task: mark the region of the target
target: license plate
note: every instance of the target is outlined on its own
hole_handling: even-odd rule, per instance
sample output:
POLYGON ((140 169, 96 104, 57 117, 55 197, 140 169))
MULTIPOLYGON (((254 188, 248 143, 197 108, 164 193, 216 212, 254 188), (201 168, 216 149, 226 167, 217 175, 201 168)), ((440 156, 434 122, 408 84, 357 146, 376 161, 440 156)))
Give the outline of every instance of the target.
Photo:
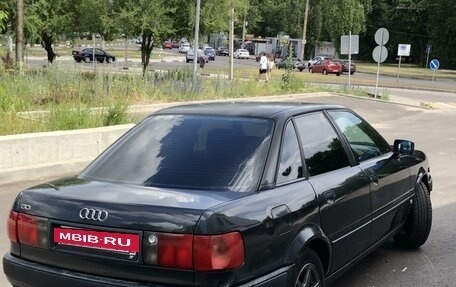
POLYGON ((110 232, 91 230, 71 228, 62 228, 56 227, 54 230, 54 242, 58 244, 107 250, 127 252, 139 252, 139 246, 140 239, 138 234, 134 234, 110 232))

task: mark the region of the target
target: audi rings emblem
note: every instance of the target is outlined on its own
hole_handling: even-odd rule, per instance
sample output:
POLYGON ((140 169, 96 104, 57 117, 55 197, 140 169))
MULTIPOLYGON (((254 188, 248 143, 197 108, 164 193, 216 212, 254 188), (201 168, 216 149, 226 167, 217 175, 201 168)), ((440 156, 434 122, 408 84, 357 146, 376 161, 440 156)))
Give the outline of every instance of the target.
POLYGON ((90 208, 82 208, 79 213, 79 217, 82 219, 93 220, 103 222, 107 220, 108 216, 108 212, 105 210, 96 209, 90 208))

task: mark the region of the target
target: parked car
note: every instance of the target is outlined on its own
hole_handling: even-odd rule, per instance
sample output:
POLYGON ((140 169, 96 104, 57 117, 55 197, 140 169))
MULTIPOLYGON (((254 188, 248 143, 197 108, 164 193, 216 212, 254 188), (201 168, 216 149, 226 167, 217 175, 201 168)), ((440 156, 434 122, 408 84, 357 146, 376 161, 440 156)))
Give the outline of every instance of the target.
POLYGON ((342 67, 342 72, 350 73, 352 76, 356 71, 356 65, 354 61, 351 61, 351 66, 349 71, 349 61, 347 60, 338 60, 342 67))
POLYGON ((242 59, 248 59, 250 58, 250 54, 249 54, 248 50, 244 49, 238 49, 233 53, 233 57, 235 58, 242 59))
POLYGON ((172 48, 179 48, 180 44, 178 41, 173 41, 172 44, 172 48))
POLYGON ((278 69, 285 68, 283 69, 287 68, 287 65, 290 65, 291 68, 294 69, 301 63, 302 63, 300 59, 293 59, 290 61, 286 58, 282 58, 278 63, 277 61, 276 66, 278 69))
POLYGON ((225 47, 219 47, 218 49, 217 47, 216 54, 216 55, 223 56, 229 56, 229 49, 225 47))
POLYGON ((162 46, 163 49, 172 49, 173 47, 171 42, 167 41, 165 41, 162 46))
POLYGON ((211 47, 205 47, 204 49, 204 53, 208 58, 208 60, 213 61, 215 61, 215 49, 211 47))
MULTIPOLYGON (((83 61, 87 63, 93 61, 94 55, 94 49, 92 48, 84 48, 86 49, 78 50, 73 50, 72 53, 73 57, 76 62, 79 62, 83 61)), ((98 62, 102 63, 106 61, 108 63, 114 62, 116 60, 115 56, 99 48, 95 48, 95 58, 98 62)))
POLYGON ((329 60, 333 59, 331 57, 323 56, 317 56, 311 59, 307 62, 307 68, 311 68, 309 67, 311 66, 319 61, 325 60, 329 60))
POLYGON ((330 60, 321 60, 309 67, 309 72, 314 73, 321 73, 325 75, 330 74, 335 74, 339 77, 342 73, 342 67, 339 62, 330 60))
POLYGON ((183 43, 181 43, 178 49, 178 52, 181 53, 187 53, 190 49, 191 51, 191 47, 189 43, 187 42, 183 43))
MULTIPOLYGON (((198 64, 200 61, 200 57, 203 57, 206 63, 210 62, 209 61, 208 57, 204 52, 202 49, 198 49, 198 53, 197 62, 198 64)), ((194 61, 194 50, 192 49, 186 53, 186 62, 188 63, 192 61, 194 61)))
POLYGON ((428 159, 410 140, 395 140, 392 146, 373 128, 351 109, 338 105, 295 103, 224 102, 176 106, 159 111, 143 120, 106 150, 78 176, 53 181, 23 190, 15 200, 7 220, 7 231, 11 250, 3 257, 3 266, 7 279, 16 287, 59 286, 109 286, 113 287, 140 286, 323 286, 392 237, 400 247, 417 248, 426 242, 431 228, 432 216, 430 196, 433 186, 428 159))

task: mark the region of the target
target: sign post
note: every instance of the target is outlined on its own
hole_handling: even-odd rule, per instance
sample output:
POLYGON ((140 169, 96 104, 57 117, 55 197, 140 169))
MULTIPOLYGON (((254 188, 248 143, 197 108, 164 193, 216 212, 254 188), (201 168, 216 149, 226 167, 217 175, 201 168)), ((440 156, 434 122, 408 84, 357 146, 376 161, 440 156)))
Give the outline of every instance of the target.
POLYGON ((372 53, 373 59, 378 63, 377 72, 376 82, 375 93, 375 98, 377 98, 378 90, 379 75, 380 63, 385 61, 388 55, 388 51, 384 45, 388 42, 389 38, 389 33, 387 29, 383 28, 379 28, 376 32, 374 38, 378 46, 375 47, 372 53))
POLYGON ((429 65, 429 68, 433 71, 432 82, 434 82, 435 74, 436 70, 438 70, 440 66, 440 62, 436 59, 435 59, 431 60, 431 61, 429 65))
POLYGON ((349 81, 348 85, 351 86, 351 55, 354 54, 358 54, 359 52, 359 35, 352 35, 350 30, 349 35, 345 35, 341 36, 341 54, 348 54, 349 63, 349 67, 348 76, 349 81))
POLYGON ((399 60, 398 69, 397 78, 396 82, 398 82, 400 73, 400 69, 402 58, 402 56, 410 56, 411 45, 409 44, 399 44, 398 47, 398 52, 399 60))
POLYGON ((426 67, 428 67, 429 59, 429 55, 432 51, 432 47, 433 49, 432 45, 429 45, 429 43, 426 47, 426 55, 427 53, 426 62, 426 67))

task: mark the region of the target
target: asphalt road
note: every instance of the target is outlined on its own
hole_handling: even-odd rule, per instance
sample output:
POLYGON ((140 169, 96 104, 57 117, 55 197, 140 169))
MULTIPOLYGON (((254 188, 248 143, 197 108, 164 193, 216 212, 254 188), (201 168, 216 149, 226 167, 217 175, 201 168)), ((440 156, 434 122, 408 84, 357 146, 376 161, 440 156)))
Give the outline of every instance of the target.
MULTIPOLYGON (((426 286, 453 287, 456 283, 456 219, 456 183, 453 179, 455 172, 456 154, 453 150, 456 146, 456 107, 450 105, 434 110, 428 110, 409 106, 345 97, 332 96, 330 97, 295 97, 290 100, 334 103, 343 104, 351 107, 376 127, 390 143, 396 138, 407 139, 415 141, 415 147, 426 152, 430 159, 431 171, 434 181, 434 189, 431 195, 433 206, 433 225, 430 236, 426 244, 419 249, 411 251, 399 249, 390 241, 372 253, 356 265, 336 281, 332 287, 415 287, 426 286)), ((30 182, 4 186, 0 186, 0 218, 5 219, 17 192, 24 188, 38 182, 30 182)), ((0 254, 7 252, 9 245, 5 230, 5 220, 0 220, 0 254)), ((419 95, 426 100, 438 97, 440 93, 427 92, 419 95)), ((441 99, 447 102, 456 102, 456 94, 448 94, 441 99)), ((0 275, 0 287, 9 286, 4 276, 0 275)), ((413 91, 404 91, 401 96, 413 97, 413 91)))
MULTIPOLYGON (((451 80, 441 79, 432 80, 432 73, 429 73, 428 79, 417 79, 403 78, 397 79, 396 77, 381 75, 379 81, 379 86, 408 87, 413 87, 417 89, 428 89, 448 91, 456 91, 456 82, 451 80)), ((185 54, 179 54, 175 48, 171 50, 166 50, 166 54, 161 61, 156 60, 150 64, 149 68, 155 70, 167 70, 187 68, 192 69, 192 62, 188 63, 185 62, 185 54)), ((102 64, 98 63, 96 66, 97 69, 101 69, 117 71, 122 70, 123 67, 127 67, 140 68, 140 59, 135 59, 129 58, 126 64, 123 57, 118 57, 116 62, 111 64, 106 63, 102 64)), ((375 85, 376 81, 376 74, 369 74, 356 72, 352 77, 352 83, 356 84, 369 82, 375 85)), ((208 62, 207 66, 226 71, 229 66, 229 57, 225 56, 216 56, 216 60, 208 62)), ((247 68, 258 69, 258 64, 252 56, 251 59, 234 59, 234 68, 247 68)), ((38 68, 46 65, 47 61, 45 57, 35 58, 27 59, 27 66, 30 68, 38 68)), ((75 63, 69 54, 64 57, 59 58, 55 61, 70 65, 75 63)), ((76 66, 83 70, 93 70, 94 65, 91 63, 77 63, 76 66)), ((332 75, 320 75, 325 82, 332 78, 336 80, 336 76, 332 75)), ((348 75, 344 73, 341 77, 347 78, 348 84, 348 75)), ((296 71, 296 73, 308 73, 306 69, 302 72, 296 71)), ((139 48, 135 47, 136 51, 139 48)), ((379 94, 384 92, 379 91, 379 94)))

